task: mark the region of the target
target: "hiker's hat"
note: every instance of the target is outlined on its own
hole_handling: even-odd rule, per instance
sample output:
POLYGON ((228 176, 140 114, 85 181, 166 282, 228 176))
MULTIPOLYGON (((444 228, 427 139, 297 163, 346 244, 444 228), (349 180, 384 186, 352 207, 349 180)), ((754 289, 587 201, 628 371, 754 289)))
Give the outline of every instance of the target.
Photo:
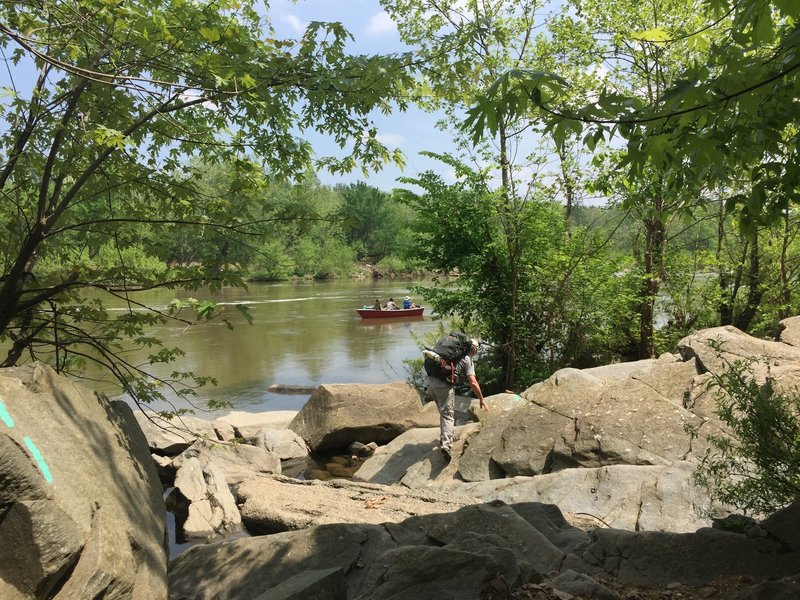
POLYGON ((480 342, 474 338, 470 340, 470 342, 471 346, 477 349, 480 345, 480 342))
POLYGON ((410 297, 409 296, 405 296, 404 300, 410 300, 410 297))

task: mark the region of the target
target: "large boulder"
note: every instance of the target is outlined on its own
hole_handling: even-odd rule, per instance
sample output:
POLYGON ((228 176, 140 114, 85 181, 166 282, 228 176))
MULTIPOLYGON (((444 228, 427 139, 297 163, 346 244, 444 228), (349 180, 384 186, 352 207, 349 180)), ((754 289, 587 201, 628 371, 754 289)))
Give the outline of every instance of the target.
POLYGON ((39 362, 29 366, 0 370, 0 415, 4 424, 0 432, 0 514, 0 595, 4 598, 89 598, 153 600, 166 598, 165 510, 161 487, 145 438, 130 408, 76 385, 39 362))
POLYGON ((505 410, 491 410, 485 413, 483 427, 470 443, 460 460, 459 473, 466 481, 481 481, 509 476, 532 476, 577 467, 591 468, 619 464, 642 465, 665 465, 702 455, 708 447, 704 437, 695 439, 686 432, 686 426, 709 431, 719 429, 716 425, 686 409, 684 403, 696 390, 697 369, 693 359, 683 363, 671 354, 659 358, 584 370, 562 369, 546 380, 531 387, 522 394, 523 401, 509 404, 505 410))
POLYGON ((288 427, 301 436, 314 452, 345 448, 353 442, 367 443, 371 442, 382 443, 388 442, 407 430, 416 427, 439 427, 439 413, 434 403, 429 403, 423 407, 417 390, 406 382, 396 382, 387 384, 332 384, 319 386, 288 427))
POLYGON ((776 387, 779 391, 788 392, 794 391, 800 378, 800 348, 786 343, 760 339, 751 336, 732 326, 723 326, 699 331, 682 339, 678 344, 681 355, 686 359, 695 358, 701 371, 721 375, 731 364, 741 361, 752 361, 751 369, 756 380, 763 381, 767 374, 776 382, 776 387))
POLYGON ((185 460, 176 473, 175 486, 188 502, 188 515, 183 525, 184 536, 188 539, 209 539, 221 534, 238 531, 241 527, 241 517, 224 475, 219 467, 213 464, 204 467, 195 456, 185 460))
POLYGON ((374 454, 365 461, 353 476, 352 480, 387 485, 397 484, 404 478, 409 468, 427 461, 435 461, 435 467, 439 472, 445 467, 446 461, 442 452, 438 449, 439 443, 439 430, 432 428, 416 428, 405 432, 386 445, 378 447, 374 454))
POLYGON ((460 474, 467 481, 480 481, 518 475, 534 475, 552 471, 553 450, 559 440, 570 434, 573 427, 572 419, 522 400, 506 410, 490 410, 481 429, 473 438, 458 462, 460 474))
POLYGON ((800 346, 800 316, 794 316, 782 320, 780 323, 781 330, 779 336, 779 341, 795 347, 800 346))
POLYGON ((173 467, 180 469, 187 459, 197 459, 205 470, 213 466, 220 468, 225 479, 229 484, 234 485, 248 478, 258 474, 280 474, 282 469, 279 457, 275 454, 263 448, 247 444, 233 443, 213 442, 206 440, 197 440, 193 445, 173 460, 173 467))
POLYGON ((265 427, 258 431, 254 437, 247 440, 255 446, 262 448, 275 455, 281 460, 288 460, 306 458, 309 454, 305 441, 298 434, 288 429, 277 429, 265 427))

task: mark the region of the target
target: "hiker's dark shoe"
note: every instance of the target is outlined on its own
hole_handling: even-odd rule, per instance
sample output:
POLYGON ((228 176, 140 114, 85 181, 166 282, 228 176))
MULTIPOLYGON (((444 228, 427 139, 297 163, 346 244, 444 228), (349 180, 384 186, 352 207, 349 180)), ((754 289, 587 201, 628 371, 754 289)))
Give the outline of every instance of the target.
POLYGON ((440 448, 446 460, 450 461, 452 457, 451 453, 451 449, 446 447, 442 447, 440 448))

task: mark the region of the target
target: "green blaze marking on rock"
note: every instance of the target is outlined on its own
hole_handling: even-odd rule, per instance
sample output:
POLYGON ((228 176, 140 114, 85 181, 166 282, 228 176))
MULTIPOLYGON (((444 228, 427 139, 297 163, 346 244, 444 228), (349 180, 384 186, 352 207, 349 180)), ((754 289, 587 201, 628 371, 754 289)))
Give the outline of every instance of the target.
POLYGON ((5 405, 1 399, 0 401, 0 419, 5 423, 7 427, 12 428, 14 427, 14 422, 7 410, 5 405))
POLYGON ((48 483, 53 483, 53 477, 44 459, 39 450, 31 439, 26 435, 23 440, 28 448, 31 454, 48 483))

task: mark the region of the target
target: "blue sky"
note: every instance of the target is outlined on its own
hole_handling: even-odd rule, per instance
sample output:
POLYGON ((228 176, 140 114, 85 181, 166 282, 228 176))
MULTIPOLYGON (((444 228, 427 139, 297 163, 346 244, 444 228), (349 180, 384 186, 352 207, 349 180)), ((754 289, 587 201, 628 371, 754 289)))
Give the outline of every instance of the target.
MULTIPOLYGON (((270 3, 269 15, 279 37, 299 37, 310 21, 340 21, 355 39, 348 50, 358 53, 384 53, 408 51, 409 47, 402 43, 395 25, 377 0, 275 0, 270 3)), ((406 156, 406 166, 402 171, 394 166, 388 166, 380 172, 365 177, 360 170, 344 176, 319 172, 319 178, 324 184, 346 183, 364 181, 378 188, 388 191, 397 186, 396 179, 402 176, 413 177, 427 170, 433 170, 446 176, 450 169, 430 158, 418 155, 422 151, 446 152, 452 150, 450 139, 447 135, 435 129, 435 123, 439 116, 412 108, 403 113, 398 112, 388 116, 377 114, 372 119, 378 127, 380 140, 391 148, 399 148, 406 156)), ((311 137, 312 142, 326 152, 333 152, 336 148, 325 140, 311 137)))
MULTIPOLYGON (((402 52, 410 49, 400 41, 396 27, 377 0, 275 0, 268 2, 269 18, 279 38, 300 38, 310 21, 340 21, 354 38, 347 50, 364 54, 402 52)), ((370 118, 378 128, 381 140, 392 149, 399 148, 406 156, 406 167, 402 170, 391 164, 378 173, 372 173, 365 177, 360 169, 345 175, 332 175, 326 172, 318 172, 321 182, 330 185, 363 181, 386 191, 398 186, 396 179, 402 176, 414 176, 430 169, 446 174, 450 170, 437 161, 418 155, 423 150, 446 152, 451 149, 449 137, 435 129, 434 125, 438 117, 412 107, 403 113, 399 112, 387 116, 377 113, 370 118)), ((24 60, 21 69, 14 68, 14 85, 24 96, 30 93, 36 74, 33 65, 26 69, 24 60)), ((305 135, 321 155, 337 153, 338 147, 331 141, 310 132, 305 135)), ((0 72, 0 86, 12 87, 8 70, 3 68, 0 72)))

